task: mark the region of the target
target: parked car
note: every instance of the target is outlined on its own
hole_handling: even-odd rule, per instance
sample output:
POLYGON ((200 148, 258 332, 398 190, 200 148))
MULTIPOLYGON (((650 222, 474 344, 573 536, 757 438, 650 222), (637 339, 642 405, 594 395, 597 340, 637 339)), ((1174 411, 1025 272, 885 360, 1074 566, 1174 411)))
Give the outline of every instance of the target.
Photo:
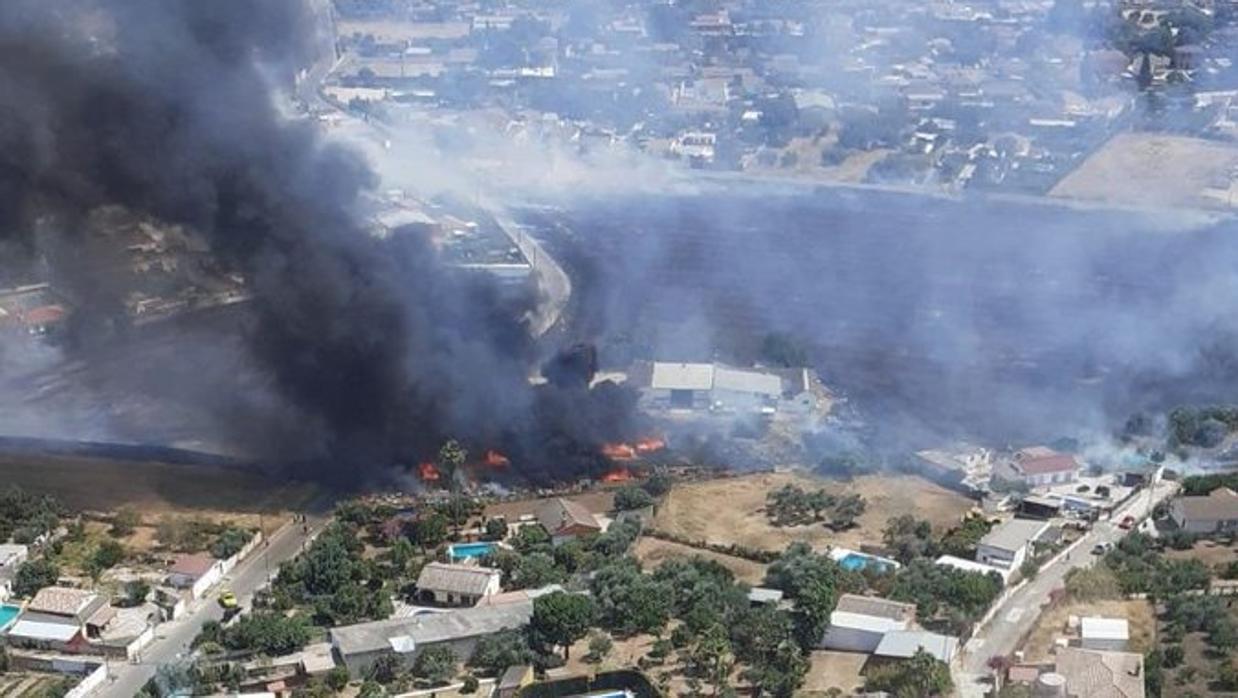
POLYGON ((233 609, 237 607, 238 601, 235 594, 230 590, 224 590, 220 595, 218 600, 221 607, 225 609, 233 609))
POLYGON ((1097 555, 1102 555, 1113 549, 1113 544, 1108 542, 1103 542, 1095 545, 1092 550, 1092 554, 1097 555))
POLYGON ((1134 526, 1135 522, 1135 518, 1131 515, 1127 515, 1120 521, 1118 525, 1120 529, 1126 530, 1130 530, 1134 526))

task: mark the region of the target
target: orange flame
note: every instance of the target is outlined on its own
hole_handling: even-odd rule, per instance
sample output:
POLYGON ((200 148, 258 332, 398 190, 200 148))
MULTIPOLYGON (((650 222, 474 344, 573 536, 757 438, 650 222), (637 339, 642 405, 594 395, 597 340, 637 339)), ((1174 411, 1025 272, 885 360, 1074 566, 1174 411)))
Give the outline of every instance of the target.
POLYGON ((487 466, 494 468, 500 468, 510 466, 510 459, 498 451, 492 449, 486 451, 483 458, 483 463, 487 466))
POLYGON ((635 445, 635 450, 640 454, 651 453, 662 450, 666 447, 666 443, 664 439, 655 436, 653 437, 648 437, 638 440, 635 445))
POLYGON ((607 483, 612 483, 625 482, 632 479, 632 474, 627 468, 619 467, 603 475, 602 482, 607 483))
POLYGON ((601 446, 601 453, 608 458, 615 460, 632 460, 636 458, 636 449, 631 445, 624 443, 606 443, 601 446))
POLYGON ((437 481, 441 478, 441 474, 434 464, 430 462, 421 462, 418 467, 419 475, 422 480, 428 482, 433 481, 437 481))

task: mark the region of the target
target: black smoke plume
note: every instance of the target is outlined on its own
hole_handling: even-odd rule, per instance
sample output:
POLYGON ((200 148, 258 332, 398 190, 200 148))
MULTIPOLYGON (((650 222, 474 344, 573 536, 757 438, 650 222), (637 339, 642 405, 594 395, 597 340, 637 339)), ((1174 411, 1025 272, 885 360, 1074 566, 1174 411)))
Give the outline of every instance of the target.
POLYGON ((57 279, 74 298, 93 300, 77 314, 89 321, 118 311, 122 292, 65 262, 92 249, 81 224, 98 206, 115 205, 196 231, 219 259, 244 273, 254 298, 246 345, 279 395, 305 420, 300 443, 270 443, 270 449, 323 463, 318 476, 347 483, 359 481, 357 468, 415 462, 452 436, 480 447, 504 444, 538 466, 529 472, 558 477, 553 454, 571 452, 576 471, 593 468, 592 445, 625 424, 626 397, 598 396, 601 418, 592 412, 593 396, 583 387, 531 389, 527 377, 533 353, 520 302, 504 301, 483 279, 445 271, 424 239, 402 234, 382 242, 367 233, 358 207, 375 179, 359 155, 321 140, 313 125, 285 118, 272 94, 311 59, 312 19, 303 0, 4 0, 0 10, 0 245, 30 256, 46 255, 57 279))

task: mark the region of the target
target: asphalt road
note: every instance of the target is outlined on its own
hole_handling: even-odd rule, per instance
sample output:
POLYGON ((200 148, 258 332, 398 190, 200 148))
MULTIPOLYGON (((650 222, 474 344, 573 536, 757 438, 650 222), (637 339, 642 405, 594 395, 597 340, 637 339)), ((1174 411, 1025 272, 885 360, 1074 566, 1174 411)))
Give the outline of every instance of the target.
POLYGON ((1141 523, 1149 518, 1156 505, 1177 491, 1177 482, 1162 481, 1150 490, 1143 491, 1114 514, 1110 520, 1097 522, 1068 557, 1062 557, 1055 563, 1042 569, 1035 578, 1014 594, 996 611, 991 621, 966 644, 960 667, 955 670, 955 681, 959 695, 965 698, 981 698, 989 688, 987 662, 994 656, 1009 656, 1016 650, 1021 640, 1032 628, 1052 590, 1063 586, 1065 576, 1070 570, 1092 566, 1099 557, 1090 553, 1097 543, 1116 543, 1130 532, 1116 526, 1128 514, 1141 523))
POLYGON ((109 681, 93 695, 105 698, 131 698, 154 676, 159 666, 187 656, 190 644, 207 620, 222 620, 223 611, 218 602, 218 594, 225 589, 230 589, 236 594, 242 607, 250 607, 254 593, 264 586, 277 571, 279 564, 297 555, 306 543, 323 528, 327 521, 325 517, 310 516, 307 533, 300 524, 288 524, 271 535, 268 545, 257 550, 235 568, 203 598, 192 603, 187 614, 179 619, 159 625, 156 629, 156 639, 142 653, 139 663, 110 662, 109 667, 109 681))

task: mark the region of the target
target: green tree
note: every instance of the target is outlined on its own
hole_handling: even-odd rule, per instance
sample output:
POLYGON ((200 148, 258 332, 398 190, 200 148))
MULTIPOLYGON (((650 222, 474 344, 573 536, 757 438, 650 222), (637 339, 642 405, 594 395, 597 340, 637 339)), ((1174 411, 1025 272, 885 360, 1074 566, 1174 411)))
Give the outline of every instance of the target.
POLYGON ((1225 660, 1218 668, 1217 673, 1217 688, 1223 691, 1238 691, 1238 667, 1232 658, 1225 660))
POLYGON ((348 668, 344 666, 337 666, 328 672, 325 680, 327 685, 335 691, 341 691, 346 687, 350 680, 350 676, 348 668))
POLYGON ((402 669, 400 660, 395 654, 384 653, 377 657, 368 668, 367 673, 367 679, 374 681, 385 686, 394 682, 398 677, 402 669))
POLYGON ((415 521, 412 525, 412 538, 423 550, 436 547, 446 541, 448 534, 448 520, 439 513, 432 513, 423 516, 415 521))
POLYGON ((591 635, 588 645, 588 652, 586 656, 586 661, 593 663, 600 663, 613 649, 613 640, 609 635, 603 632, 596 632, 591 635))
POLYGON ((880 667, 869 672, 865 684, 866 691, 885 691, 897 698, 927 698, 950 695, 953 686, 948 665, 932 656, 921 648, 907 661, 880 667))
POLYGON ((151 586, 144 580, 139 579, 126 582, 124 586, 125 600, 125 604, 130 607, 135 607, 144 603, 151 590, 151 586))
POLYGON ((669 619, 675 599, 675 592, 672 586, 660 577, 644 575, 635 559, 624 557, 599 569, 592 578, 590 587, 597 604, 601 622, 606 627, 623 634, 643 633, 656 634, 662 631, 669 619))
POLYGON ((448 645, 433 645, 423 650, 418 654, 413 666, 413 674, 433 685, 442 685, 448 683, 455 675, 459 661, 455 653, 448 645))
POLYGON ((642 488, 634 485, 627 485, 616 490, 614 497, 614 508, 618 511, 628 511, 641 509, 651 506, 654 502, 652 495, 642 488))
POLYGON ((658 469, 642 483, 642 487, 652 496, 656 498, 661 497, 671 490, 673 484, 673 480, 669 474, 663 469, 658 469))
POLYGON ((564 576, 556 566, 555 561, 548 553, 536 552, 528 555, 522 556, 515 572, 514 587, 520 589, 537 588, 562 581, 564 576))
POLYGON ((722 688, 726 687, 734 664, 734 655, 728 633, 721 625, 714 625, 703 632, 689 654, 688 661, 690 673, 708 682, 713 688, 713 695, 717 696, 722 688))
POLYGON ((473 668, 489 676, 498 676, 509 667, 532 663, 535 653, 529 648, 526 636, 519 631, 507 630, 480 638, 468 663, 473 668))
POLYGON ((285 655, 303 648, 311 639, 310 628, 303 617, 288 617, 277 613, 261 612, 243 616, 236 622, 222 631, 222 643, 226 648, 236 651, 254 651, 273 656, 285 655))
POLYGON ((508 526, 504 518, 491 518, 486 521, 484 527, 484 539, 495 541, 502 540, 507 536, 508 530, 508 526))
POLYGON ((853 493, 838 499, 831 512, 830 527, 837 531, 849 529, 855 526, 856 521, 866 510, 866 501, 861 495, 853 493))
POLYGON ((941 552, 966 559, 972 559, 975 554, 978 541, 992 529, 992 523, 983 516, 973 516, 964 520, 961 525, 950 530, 942 537, 940 545, 941 552))
POLYGON ((13 593, 20 597, 31 597, 41 589, 55 584, 60 577, 60 570, 58 566, 46 559, 41 558, 25 562, 18 568, 13 584, 13 593))
POLYGON ((936 544, 933 540, 931 525, 928 521, 920 520, 909 514, 904 514, 889 520, 883 532, 883 541, 894 557, 902 563, 907 564, 918 558, 932 557, 937 554, 936 544))
POLYGON ((372 679, 367 679, 361 686, 356 698, 385 698, 388 694, 384 686, 380 683, 372 679))
POLYGON ((596 610, 593 600, 587 596, 562 592, 554 592, 534 599, 533 613, 530 625, 533 632, 546 644, 564 647, 564 660, 569 658, 571 644, 585 636, 594 621, 596 610))
POLYGON ((511 540, 512 546, 522 554, 528 554, 536 550, 549 547, 551 542, 550 535, 540 525, 531 524, 521 526, 511 540))
POLYGON ((135 511, 128 508, 122 508, 116 512, 112 520, 111 526, 109 530, 109 535, 116 537, 126 537, 132 534, 137 526, 141 524, 141 516, 135 511))

